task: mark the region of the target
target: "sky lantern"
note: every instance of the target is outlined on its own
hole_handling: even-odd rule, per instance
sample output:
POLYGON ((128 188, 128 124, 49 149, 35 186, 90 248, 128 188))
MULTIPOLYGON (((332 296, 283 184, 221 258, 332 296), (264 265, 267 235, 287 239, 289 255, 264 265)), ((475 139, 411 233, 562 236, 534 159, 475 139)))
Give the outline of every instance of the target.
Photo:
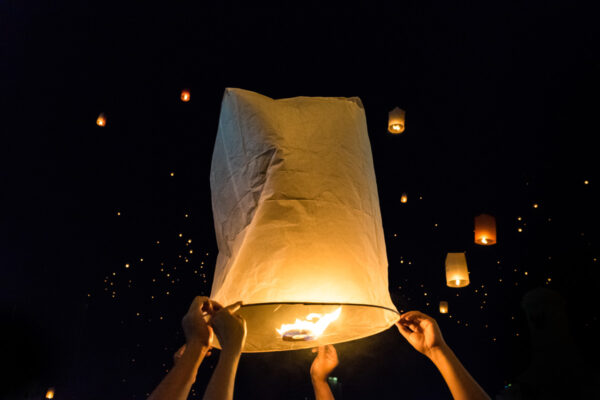
POLYGON ((451 252, 447 254, 445 265, 447 286, 456 288, 460 288, 468 286, 470 282, 469 277, 469 272, 467 266, 466 257, 464 252, 451 252))
POLYGON ((388 291, 387 258, 374 170, 363 105, 358 98, 299 97, 276 100, 247 90, 227 88, 224 93, 210 176, 213 213, 219 253, 217 258, 211 296, 223 305, 244 301, 239 313, 246 319, 248 331, 244 352, 262 352, 301 349, 362 338, 388 329, 399 317, 388 291))
POLYGON ((183 89, 181 92, 180 99, 181 97, 181 101, 186 102, 190 101, 191 97, 191 94, 189 90, 187 89, 183 89))
POLYGON ((495 217, 488 214, 482 214, 475 217, 475 230, 474 228, 475 243, 481 245, 491 245, 496 244, 496 224, 495 217))
POLYGON ((440 301, 439 308, 439 312, 442 314, 447 314, 448 312, 448 302, 446 301, 440 301))
POLYGON ((393 134, 399 134, 405 131, 405 110, 396 107, 391 111, 389 112, 388 131, 393 134))
POLYGON ((54 397, 55 391, 54 387, 52 387, 47 390, 45 398, 48 399, 53 399, 54 397))
POLYGON ((403 203, 407 203, 407 194, 405 193, 403 193, 400 200, 402 204, 403 203))
POLYGON ((100 113, 97 118, 96 123, 98 126, 102 127, 106 126, 106 118, 104 113, 100 113))

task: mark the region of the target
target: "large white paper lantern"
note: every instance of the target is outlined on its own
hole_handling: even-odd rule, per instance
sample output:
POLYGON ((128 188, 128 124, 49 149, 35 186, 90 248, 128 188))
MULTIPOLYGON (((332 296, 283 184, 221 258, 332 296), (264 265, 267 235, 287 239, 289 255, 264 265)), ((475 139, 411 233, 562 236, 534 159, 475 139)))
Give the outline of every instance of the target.
POLYGON ((372 157, 363 106, 359 98, 300 97, 276 100, 245 90, 229 88, 225 90, 212 162, 210 179, 216 235, 219 248, 211 297, 225 305, 241 300, 245 303, 239 312, 247 321, 248 333, 244 352, 260 352, 298 349, 362 338, 387 329, 399 318, 388 292, 387 259, 372 157))

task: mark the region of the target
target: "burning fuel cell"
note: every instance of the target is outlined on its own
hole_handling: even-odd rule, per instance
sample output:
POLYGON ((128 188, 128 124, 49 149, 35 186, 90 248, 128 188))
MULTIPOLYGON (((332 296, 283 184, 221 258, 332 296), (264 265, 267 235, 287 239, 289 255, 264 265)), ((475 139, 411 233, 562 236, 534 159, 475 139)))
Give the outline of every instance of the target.
POLYGON ((238 312, 246 319, 248 332, 244 352, 261 352, 299 349, 352 340, 375 334, 388 328, 398 319, 398 313, 389 296, 387 273, 387 259, 372 157, 363 106, 359 98, 299 97, 275 100, 251 91, 227 88, 224 94, 211 168, 210 180, 213 211, 219 253, 217 259, 211 297, 225 305, 241 300, 245 303, 238 312))

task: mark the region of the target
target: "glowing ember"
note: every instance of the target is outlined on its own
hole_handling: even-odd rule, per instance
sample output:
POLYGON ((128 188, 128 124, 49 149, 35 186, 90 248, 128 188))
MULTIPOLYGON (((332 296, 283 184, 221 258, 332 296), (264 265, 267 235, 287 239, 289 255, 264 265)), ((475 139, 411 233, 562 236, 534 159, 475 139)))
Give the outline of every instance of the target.
POLYGON ((307 316, 305 320, 296 319, 295 323, 291 324, 282 324, 280 329, 275 330, 281 335, 283 340, 290 341, 303 341, 314 340, 322 334, 332 321, 337 320, 341 312, 341 307, 332 312, 324 315, 315 313, 312 313, 307 316))

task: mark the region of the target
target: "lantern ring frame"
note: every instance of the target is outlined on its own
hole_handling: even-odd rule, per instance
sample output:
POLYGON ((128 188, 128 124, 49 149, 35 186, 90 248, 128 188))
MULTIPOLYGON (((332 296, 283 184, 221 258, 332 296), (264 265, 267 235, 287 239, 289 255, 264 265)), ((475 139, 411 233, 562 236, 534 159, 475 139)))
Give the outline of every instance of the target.
POLYGON ((264 302, 262 303, 242 303, 240 307, 249 306, 276 305, 329 305, 336 306, 334 305, 343 306, 353 306, 368 307, 384 309, 396 313, 397 315, 401 315, 398 311, 387 307, 376 305, 356 303, 338 303, 316 302, 264 302))
MULTIPOLYGON (((346 335, 331 342, 332 344, 345 342, 363 338, 383 331, 391 326, 398 321, 400 314, 398 311, 392 308, 378 305, 370 304, 335 302, 313 302, 290 301, 286 302, 266 302, 242 304, 236 314, 241 314, 242 318, 246 318, 246 310, 259 309, 263 307, 270 307, 270 312, 275 312, 283 307, 306 306, 321 306, 357 308, 376 310, 386 313, 390 313, 385 328, 383 325, 359 334, 346 335)), ((303 332, 295 331, 279 337, 280 343, 286 343, 286 345, 279 345, 265 350, 255 345, 249 345, 248 336, 243 352, 248 353, 258 353, 275 351, 298 350, 304 348, 314 347, 314 340, 313 335, 309 332, 303 332)), ((216 337, 212 347, 221 348, 216 337)), ((250 324, 249 319, 246 323, 250 324)))

